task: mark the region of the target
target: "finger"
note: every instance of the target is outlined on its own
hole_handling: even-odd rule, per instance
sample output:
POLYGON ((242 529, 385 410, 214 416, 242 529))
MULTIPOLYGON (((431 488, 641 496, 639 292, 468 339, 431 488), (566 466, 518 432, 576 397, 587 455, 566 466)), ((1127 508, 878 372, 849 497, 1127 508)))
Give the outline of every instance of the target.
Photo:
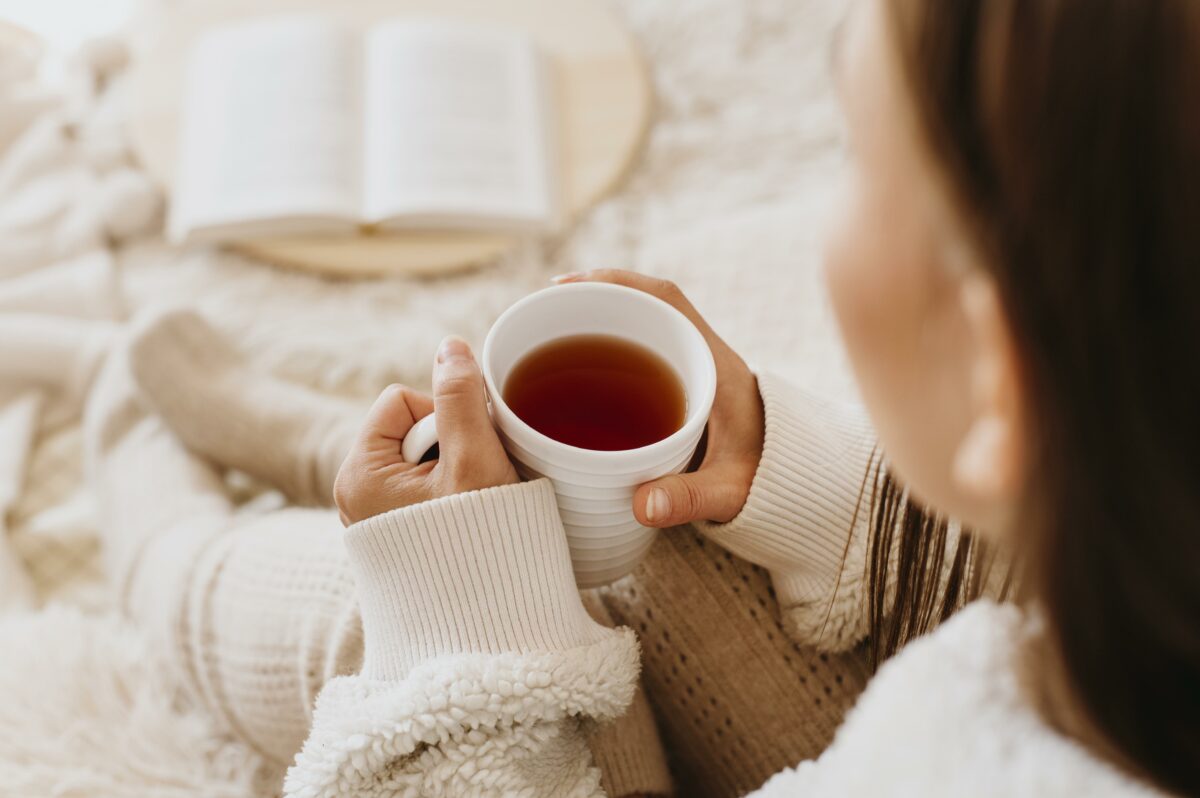
POLYGON ((592 271, 571 273, 557 276, 552 280, 557 284, 585 282, 603 282, 621 285, 645 292, 668 303, 685 315, 702 333, 711 347, 725 344, 699 313, 679 287, 670 281, 631 271, 618 269, 597 269, 592 271))
POLYGON ((433 401, 431 397, 400 384, 393 384, 384 389, 367 413, 359 439, 368 443, 383 441, 393 442, 402 440, 414 423, 433 411, 433 401))
POLYGON ((588 271, 571 273, 557 276, 552 280, 557 284, 584 282, 603 282, 625 286, 648 293, 673 305, 682 312, 694 314, 699 318, 694 308, 679 288, 670 281, 627 270, 617 269, 596 269, 588 271))
POLYGON ((488 414, 483 377, 467 343, 461 339, 453 336, 443 340, 436 357, 433 376, 434 392, 433 401, 437 411, 440 455, 442 462, 453 464, 461 459, 487 457, 502 449, 488 414))
POLYGON ((712 465, 690 474, 671 475, 640 486, 634 495, 634 513, 638 521, 648 527, 663 528, 702 520, 724 522, 732 520, 740 511, 746 500, 745 486, 747 482, 744 476, 732 466, 712 465))

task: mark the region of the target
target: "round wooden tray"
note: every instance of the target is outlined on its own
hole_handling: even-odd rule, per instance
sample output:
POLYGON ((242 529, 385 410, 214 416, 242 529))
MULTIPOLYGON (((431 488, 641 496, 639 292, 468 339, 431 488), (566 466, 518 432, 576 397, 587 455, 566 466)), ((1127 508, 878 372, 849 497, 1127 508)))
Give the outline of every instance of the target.
MULTIPOLYGON (((651 116, 652 94, 644 66, 632 37, 600 0, 354 0, 336 4, 323 0, 182 0, 176 3, 153 4, 159 10, 136 22, 131 131, 135 150, 148 169, 169 191, 175 166, 178 118, 185 63, 192 43, 204 30, 242 18, 272 13, 333 12, 362 27, 384 19, 408 16, 442 18, 524 30, 543 48, 554 64, 562 162, 560 169, 564 201, 570 217, 576 216, 612 189, 628 169, 643 140, 651 116)), ((317 236, 259 240, 236 245, 239 251, 273 263, 340 275, 431 274, 463 268, 492 259, 517 243, 514 237, 497 234, 419 231, 346 237, 317 236)))

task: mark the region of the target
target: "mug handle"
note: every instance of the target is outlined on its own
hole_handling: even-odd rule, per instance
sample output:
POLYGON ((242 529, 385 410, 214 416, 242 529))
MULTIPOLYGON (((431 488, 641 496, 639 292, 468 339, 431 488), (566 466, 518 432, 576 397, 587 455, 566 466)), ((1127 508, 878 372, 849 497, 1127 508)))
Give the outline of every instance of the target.
POLYGON ((419 463, 432 447, 438 443, 438 434, 435 414, 431 413, 416 422, 402 440, 400 453, 402 458, 406 463, 415 464, 419 463))

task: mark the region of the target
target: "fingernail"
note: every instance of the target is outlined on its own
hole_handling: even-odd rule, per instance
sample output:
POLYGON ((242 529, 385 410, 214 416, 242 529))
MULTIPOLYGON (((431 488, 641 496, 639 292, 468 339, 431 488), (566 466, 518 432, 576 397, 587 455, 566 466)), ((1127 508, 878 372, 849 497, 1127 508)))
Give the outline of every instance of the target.
POLYGON ((667 492, 661 488, 654 488, 650 492, 646 501, 645 513, 648 522, 655 522, 669 516, 671 509, 670 498, 667 492))
POLYGON ((551 282, 555 284, 559 284, 577 280, 583 277, 585 273, 576 271, 557 275, 551 278, 551 282))
POLYGON ((436 358, 438 363, 443 363, 457 361, 470 361, 472 357, 471 349, 465 340, 457 336, 448 336, 442 342, 439 347, 436 358))

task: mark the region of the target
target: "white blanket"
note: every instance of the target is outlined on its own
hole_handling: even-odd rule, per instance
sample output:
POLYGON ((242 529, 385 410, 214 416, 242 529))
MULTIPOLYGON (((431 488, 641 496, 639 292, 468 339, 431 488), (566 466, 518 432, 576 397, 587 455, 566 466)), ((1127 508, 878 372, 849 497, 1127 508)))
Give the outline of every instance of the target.
POLYGON ((217 735, 152 674, 149 654, 134 661, 119 654, 138 647, 136 632, 114 617, 101 570, 90 498, 81 480, 78 417, 93 372, 115 330, 142 307, 161 302, 195 304, 262 368, 329 391, 368 396, 391 380, 425 385, 436 342, 452 331, 478 344, 500 310, 556 273, 600 266, 627 266, 676 280, 728 341, 754 363, 831 393, 846 395, 849 385, 819 281, 819 229, 839 159, 839 127, 825 72, 827 36, 841 5, 837 0, 615 1, 643 45, 657 92, 657 115, 644 152, 626 184, 559 241, 531 243, 474 273, 432 280, 332 281, 286 272, 219 251, 170 249, 160 239, 162 201, 127 149, 121 42, 94 43, 79 56, 71 85, 55 93, 37 83, 31 65, 10 53, 0 69, 0 362, 0 705, 0 729, 23 728, 23 734, 0 733, 0 781, 27 795, 252 795, 254 755, 217 735), (82 677, 123 688, 123 700, 85 704, 88 691, 63 687, 82 677), (73 717, 81 744, 75 749, 47 744, 62 719, 73 717), (177 763, 187 779, 167 786, 162 768, 144 769, 146 758, 177 763), (133 716, 142 725, 105 748, 103 732, 133 716), (33 691, 61 695, 51 707, 16 699, 33 691), (188 749, 164 742, 176 722, 188 749), (67 603, 78 610, 18 610, 67 603))

